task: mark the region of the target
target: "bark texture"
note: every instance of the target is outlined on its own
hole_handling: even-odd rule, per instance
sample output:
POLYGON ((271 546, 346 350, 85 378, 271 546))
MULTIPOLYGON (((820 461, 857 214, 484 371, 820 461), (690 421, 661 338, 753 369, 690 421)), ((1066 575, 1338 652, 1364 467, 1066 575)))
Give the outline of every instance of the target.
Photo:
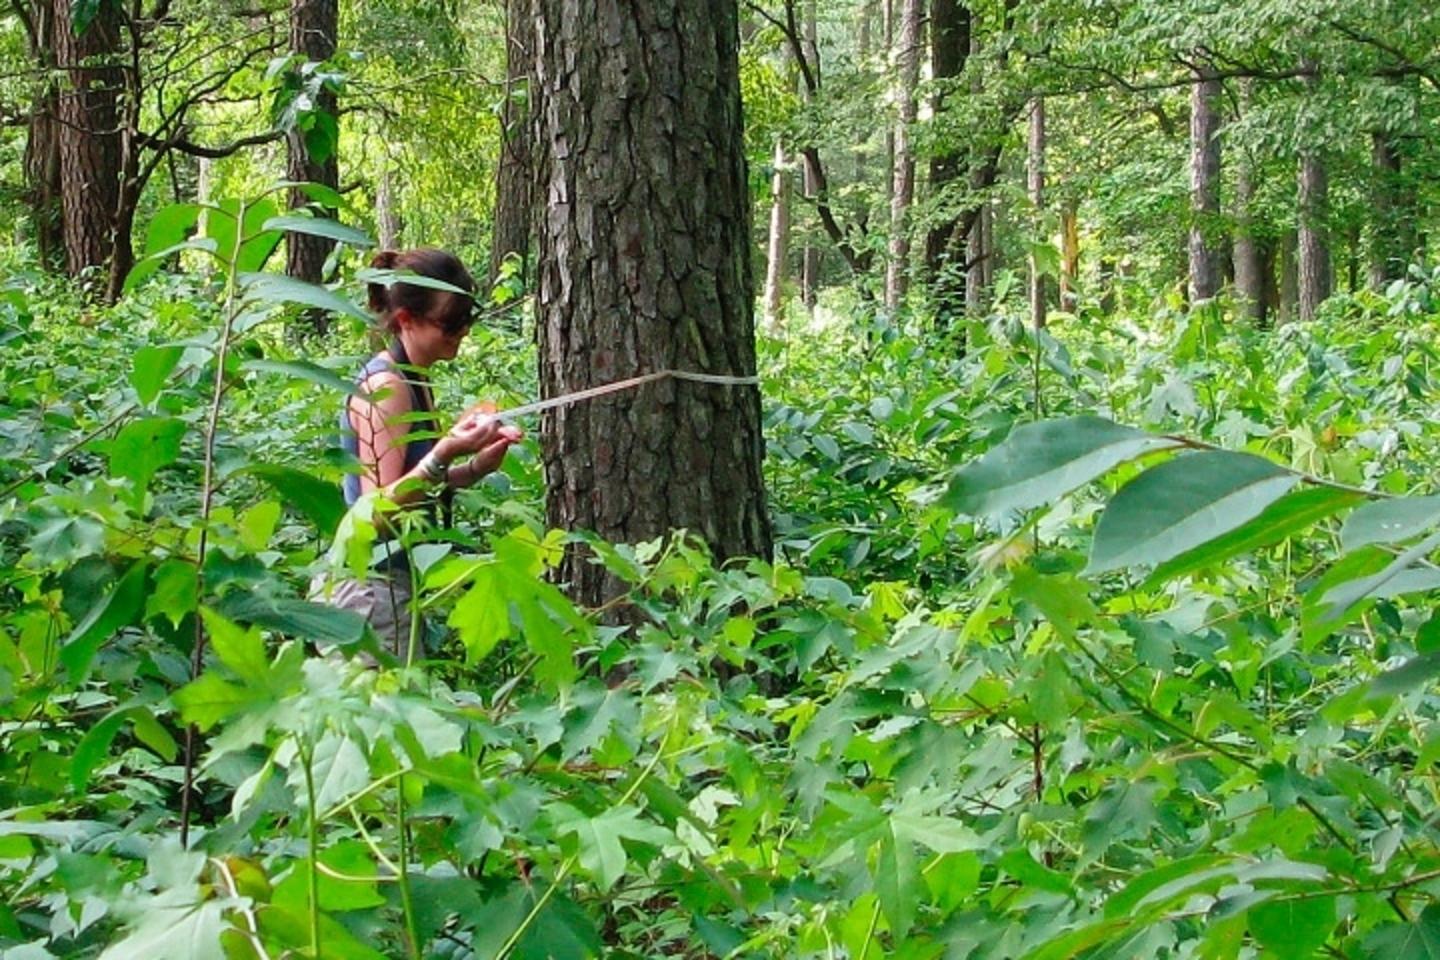
POLYGON ((1299 166, 1298 189, 1299 224, 1298 233, 1298 274, 1297 309, 1300 320, 1314 319, 1319 307, 1332 293, 1333 283, 1327 222, 1328 214, 1328 175, 1322 159, 1315 151, 1302 153, 1299 166))
POLYGON ((1060 291, 1060 299, 1061 309, 1073 313, 1078 307, 1078 288, 1080 265, 1080 255, 1078 205, 1076 201, 1071 199, 1062 204, 1060 210, 1061 262, 1060 291))
MULTIPOLYGON (((1235 156, 1236 181, 1233 202, 1233 216, 1234 228, 1232 252, 1236 295, 1242 315, 1258 323, 1266 322, 1268 301, 1263 252, 1255 234, 1254 208, 1256 189, 1256 169, 1255 160, 1248 150, 1242 148, 1235 156)), ((1241 112, 1248 111, 1254 82, 1247 79, 1239 82, 1239 102, 1241 112)))
MULTIPOLYGON (((938 82, 931 106, 932 115, 940 115, 946 108, 946 82, 952 82, 963 73, 972 43, 972 19, 969 6, 957 0, 932 0, 930 14, 931 77, 938 82)), ((966 301, 967 274, 962 265, 950 264, 951 238, 957 228, 959 217, 952 214, 942 218, 928 230, 925 241, 925 273, 930 283, 939 321, 943 324, 962 309, 966 301)), ((930 191, 937 197, 967 172, 966 155, 959 150, 950 150, 932 156, 929 167, 930 191)))
MULTIPOLYGON (((1045 102, 1042 98, 1032 100, 1029 114, 1027 164, 1027 189, 1032 208, 1035 243, 1040 241, 1039 231, 1042 226, 1045 200, 1045 153, 1046 149, 1045 102)), ((1031 323, 1038 330, 1046 325, 1047 311, 1046 281, 1036 256, 1032 253, 1029 259, 1028 285, 1031 323)))
MULTIPOLYGON (((542 394, 547 397, 664 368, 751 376, 755 367, 749 213, 739 98, 737 6, 734 0, 663 0, 639 6, 611 0, 537 0, 535 15, 534 145, 538 196, 544 204, 537 239, 537 316, 542 394)), ((768 555, 772 544, 761 473, 762 443, 758 389, 669 380, 548 412, 540 427, 550 525, 589 529, 612 541, 636 543, 684 527, 707 541, 717 556, 768 555)), ((560 573, 578 602, 598 605, 623 587, 576 552, 563 562, 560 573)))
POLYGON ((54 0, 55 64, 67 79, 58 96, 59 137, 59 165, 67 272, 74 276, 107 265, 113 248, 122 163, 119 102, 124 77, 117 61, 121 26, 114 4, 101 4, 93 20, 78 37, 71 25, 71 0, 54 0))
MULTIPOLYGON (((65 262, 62 203, 59 109, 59 92, 53 79, 46 79, 31 106, 23 161, 27 201, 33 233, 41 263, 51 268, 62 267, 65 262)), ((48 78, 52 78, 55 70, 55 11, 51 0, 41 0, 29 6, 33 30, 30 53, 32 60, 48 78)))
MULTIPOLYGON (((290 0, 290 51, 310 61, 324 61, 334 56, 337 42, 338 20, 338 0, 290 0)), ((333 151, 328 157, 316 158, 308 152, 302 131, 292 130, 287 135, 287 180, 319 183, 336 189, 339 184, 338 160, 333 151)), ((286 270, 289 275, 313 283, 321 282, 325 263, 335 243, 329 239, 289 231, 286 235, 286 270)), ((316 100, 316 108, 334 117, 338 111, 334 93, 322 91, 316 100)), ((304 206, 310 202, 309 197, 299 189, 289 191, 289 204, 292 208, 304 206)), ((316 313, 308 319, 318 328, 323 324, 323 315, 316 313)))
POLYGON ((531 0, 506 0, 507 87, 501 118, 502 130, 499 161, 496 173, 496 202, 491 249, 490 286, 494 285, 506 256, 513 255, 520 257, 522 280, 528 276, 532 226, 532 181, 528 97, 527 93, 531 66, 531 0))
POLYGON ((890 217, 889 257, 886 265, 885 305, 893 311, 903 301, 908 289, 910 245, 910 209, 914 198, 915 161, 911 138, 917 114, 915 91, 918 83, 922 4, 921 0, 902 0, 897 41, 896 76, 894 90, 898 113, 895 128, 890 217))
MULTIPOLYGON (((801 260, 801 291, 802 301, 807 310, 813 311, 816 305, 822 266, 822 249, 808 241, 802 249, 801 260)), ((803 6, 804 52, 817 83, 821 75, 821 67, 818 44, 818 20, 816 0, 806 0, 803 6)), ((818 165, 807 158, 802 165, 802 185, 805 197, 812 202, 818 197, 820 184, 818 165)), ((801 83, 801 96, 808 101, 810 95, 808 89, 801 83)))
POLYGON ((1189 262, 1190 296, 1192 303, 1215 297, 1221 286, 1221 259, 1218 249, 1217 223, 1220 209, 1221 150, 1219 100, 1222 86, 1210 71, 1201 72, 1192 86, 1190 127, 1191 223, 1189 233, 1189 262))

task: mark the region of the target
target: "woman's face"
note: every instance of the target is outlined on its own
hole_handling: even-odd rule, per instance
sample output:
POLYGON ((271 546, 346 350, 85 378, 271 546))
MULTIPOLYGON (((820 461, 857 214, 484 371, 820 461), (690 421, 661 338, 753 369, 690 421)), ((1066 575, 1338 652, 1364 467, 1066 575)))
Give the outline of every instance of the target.
POLYGON ((415 362, 427 365, 436 361, 454 359, 473 322, 473 302, 470 298, 444 292, 424 318, 412 319, 406 326, 408 348, 415 362))

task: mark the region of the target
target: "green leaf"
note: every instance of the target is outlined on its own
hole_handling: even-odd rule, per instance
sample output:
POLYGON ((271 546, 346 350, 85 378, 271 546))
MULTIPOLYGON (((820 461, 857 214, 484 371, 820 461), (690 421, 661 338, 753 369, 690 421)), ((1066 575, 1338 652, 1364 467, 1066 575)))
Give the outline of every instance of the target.
POLYGON ((354 317, 369 325, 373 320, 367 313, 347 298, 324 287, 282 274, 254 273, 246 272, 240 279, 243 300, 270 305, 293 304, 354 317))
POLYGON ((1418 655, 1403 664, 1376 677, 1369 685, 1370 693, 1377 696, 1393 696, 1405 694, 1426 684, 1440 673, 1440 651, 1418 655))
POLYGON ((360 247, 369 247, 374 245, 374 241, 362 230, 326 218, 292 215, 273 216, 264 223, 263 228, 267 230, 278 230, 321 237, 360 247))
POLYGON ((200 612, 209 636, 210 647, 224 664, 238 677, 249 685, 264 686, 268 677, 270 665, 260 632, 256 629, 245 630, 208 607, 202 607, 200 612))
POLYGON ((225 915, 246 904, 242 899, 210 895, 193 886, 189 889, 168 890, 144 902, 139 914, 141 919, 129 935, 100 954, 99 960, 225 960, 221 934, 230 927, 225 915))
POLYGON ((998 861, 998 866, 1026 886, 1036 889, 1068 896, 1072 894, 1075 888, 1070 878, 1037 862, 1026 848, 1017 848, 1009 851, 998 861))
POLYGON ((902 836, 892 823, 891 828, 882 834, 874 879, 877 894, 883 911, 894 935, 901 940, 908 938, 921 897, 922 881, 915 857, 914 844, 909 836, 902 836))
POLYGON ((453 293, 467 298, 475 296, 471 292, 442 280, 421 275, 409 270, 401 270, 370 268, 364 268, 356 272, 356 280, 365 283, 378 283, 388 287, 396 283, 453 293))
MULTIPOLYGON (((359 840, 343 840, 327 845, 318 852, 318 861, 330 871, 320 870, 318 878, 318 902, 322 910, 338 912, 367 909, 383 906, 387 901, 378 889, 376 865, 366 844, 359 840)), ((282 881, 275 886, 272 897, 275 902, 309 905, 309 861, 299 860, 282 881)))
POLYGON ((282 512, 281 506, 278 502, 268 500, 257 503, 246 509, 236 522, 241 542, 248 551, 261 552, 269 546, 282 512))
POLYGON ((1094 416, 1079 416, 1017 426, 1001 444, 987 452, 980 460, 965 465, 953 475, 943 501, 948 508, 972 516, 995 517, 1010 511, 1043 505, 1099 477, 1120 464, 1150 452, 1174 446, 1174 441, 1159 437, 1094 416))
POLYGON ((1260 515, 1229 532, 1160 564, 1145 581, 1145 589, 1218 565, 1236 557, 1277 543, 1352 504, 1360 498, 1359 494, 1328 487, 1313 487, 1287 494, 1269 505, 1260 515))
MULTIPOLYGON (((365 787, 370 782, 369 765, 364 753, 356 743, 349 738, 333 731, 327 731, 315 746, 309 758, 309 762, 314 783, 316 809, 323 811, 365 787)), ((288 781, 302 805, 308 806, 303 760, 293 765, 288 777, 288 781)))
POLYGON ((1432 903, 1425 907, 1418 919, 1411 923, 1395 923, 1379 928, 1366 938, 1363 945, 1366 956, 1382 957, 1386 960, 1440 960, 1440 905, 1432 903))
POLYGON ((327 536, 333 533, 347 510, 339 485, 326 482, 295 468, 268 464, 251 466, 250 472, 271 485, 284 501, 316 524, 320 533, 327 536))
POLYGON ((616 806, 593 818, 587 817, 569 805, 557 804, 557 830, 560 835, 575 835, 578 842, 578 856, 581 864, 597 882, 601 891, 608 891, 623 874, 628 860, 621 841, 625 839, 660 846, 672 842, 674 838, 669 830, 641 818, 639 810, 630 806, 616 806))
POLYGON ((172 699, 185 722, 193 724, 202 732, 206 732, 217 724, 253 704, 255 700, 254 692, 244 687, 227 682, 213 673, 207 673, 173 693, 172 699))
POLYGON ((101 645, 123 627, 137 623, 141 617, 145 606, 147 576, 149 569, 148 561, 140 560, 132 565, 108 594, 98 600, 66 639, 60 651, 60 660, 73 680, 80 682, 88 673, 90 664, 101 645))
MULTIPOLYGON (((1223 856, 1212 854, 1204 854, 1183 858, 1141 873, 1128 882, 1125 887, 1106 901, 1103 914, 1107 918, 1121 918, 1133 915, 1138 907, 1152 894, 1179 880, 1194 879, 1199 880, 1205 872, 1225 861, 1223 856)), ((1188 892, 1189 886, 1181 888, 1180 892, 1188 892)))
POLYGON ((1264 458, 1216 450, 1180 456, 1144 472, 1124 486, 1112 499, 1098 522, 1086 574, 1092 575, 1132 565, 1162 563, 1240 526, 1258 515, 1297 482, 1300 477, 1264 458))
POLYGON ((1259 943, 1281 960, 1304 960, 1313 956, 1327 941, 1337 922, 1335 897, 1331 896, 1303 898, 1272 899, 1249 909, 1247 922, 1250 932, 1259 943))
POLYGON ((255 372, 275 373, 292 378, 304 380, 349 395, 355 395, 360 392, 354 382, 338 375, 330 370, 308 361, 289 361, 253 359, 244 361, 241 365, 242 369, 255 372))
POLYGON ((172 626, 178 626, 181 620, 196 609, 198 588, 195 565, 187 561, 174 558, 167 560, 156 569, 151 590, 146 600, 145 615, 147 619, 161 614, 171 621, 172 626))
POLYGON ((127 706, 112 711, 90 728, 75 747, 71 758, 70 777, 71 783, 77 794, 84 791, 93 772, 107 756, 111 743, 128 718, 138 707, 127 706))
POLYGON ((233 259, 236 272, 252 273, 261 269, 284 237, 280 231, 263 231, 263 223, 279 213, 275 198, 266 196, 244 206, 243 223, 236 223, 241 214, 241 202, 234 199, 223 199, 213 206, 205 218, 206 235, 215 243, 217 257, 226 265, 233 259))
POLYGON ((179 457, 182 440, 187 428, 183 420, 165 417, 138 420, 126 425, 109 445, 110 472, 113 477, 131 479, 136 506, 142 502, 151 478, 159 469, 172 463, 179 457))
POLYGON ((142 404, 149 405, 158 397, 166 381, 175 368, 183 352, 183 348, 174 345, 156 346, 141 347, 134 355, 129 379, 142 404))
POLYGON ((1440 494, 1422 497, 1406 497, 1367 503, 1348 516, 1341 530, 1341 546, 1347 552, 1369 544, 1392 544, 1405 541, 1424 533, 1440 522, 1440 494))
POLYGON ((1349 609, 1364 600, 1391 597, 1408 593, 1440 589, 1440 570, 1430 566, 1416 566, 1440 544, 1440 533, 1435 533, 1398 555, 1386 567, 1371 575, 1339 584, 1323 595, 1322 602, 1329 604, 1323 616, 1323 621, 1332 622, 1340 620, 1349 609))

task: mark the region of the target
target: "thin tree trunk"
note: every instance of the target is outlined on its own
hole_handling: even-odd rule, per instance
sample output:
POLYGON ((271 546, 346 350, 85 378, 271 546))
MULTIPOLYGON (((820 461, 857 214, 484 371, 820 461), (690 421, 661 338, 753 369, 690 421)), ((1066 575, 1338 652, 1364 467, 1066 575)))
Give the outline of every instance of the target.
POLYGON ((105 265, 112 252, 121 175, 120 113, 118 100, 124 83, 118 62, 120 23, 116 7, 102 2, 87 28, 78 37, 71 24, 72 0, 54 0, 54 22, 56 66, 68 75, 68 82, 59 96, 59 159, 66 268, 73 277, 105 265))
POLYGON ((764 323, 766 331, 777 336, 783 333, 786 264, 788 256, 790 219, 788 177, 786 171, 786 157, 782 142, 777 136, 774 151, 767 256, 767 269, 764 296, 764 323))
POLYGON ((1080 264, 1078 205, 1075 200, 1069 199, 1060 208, 1061 242, 1061 254, 1060 301, 1062 311, 1074 313, 1078 306, 1078 283, 1080 264))
POLYGON ((988 202, 978 209, 967 243, 967 266, 965 286, 965 299, 967 315, 974 317, 983 313, 987 305, 986 296, 991 284, 993 275, 994 246, 992 241, 993 227, 993 211, 988 202))
POLYGON ((1319 307, 1330 295, 1333 287, 1327 220, 1328 216, 1328 175, 1322 159, 1311 149, 1302 153, 1299 166, 1298 187, 1299 226, 1298 231, 1298 318, 1311 321, 1316 315, 1319 307))
POLYGON ((63 226, 59 110, 59 93, 54 78, 56 59, 55 10, 51 0, 40 0, 31 5, 31 59, 45 77, 31 107, 23 161, 30 220, 40 262, 49 269, 62 268, 65 262, 65 242, 63 226))
MULTIPOLYGON (((338 0, 290 0, 290 51, 315 63, 334 57, 337 44, 338 18, 338 0)), ((337 189, 339 182, 337 143, 327 144, 326 152, 317 153, 308 146, 305 135, 300 130, 292 130, 287 136, 287 178, 292 181, 313 182, 337 189)), ((286 235, 286 272, 291 276, 313 283, 321 282, 326 261, 335 243, 327 238, 288 231, 286 235)), ((317 98, 316 109, 338 120, 337 102, 333 93, 323 90, 317 98)), ((302 190, 292 189, 289 193, 289 207, 294 208, 306 206, 311 200, 302 190)), ((326 325, 325 315, 315 310, 307 316, 307 324, 320 333, 326 325)))
MULTIPOLYGON (((1234 222, 1233 267, 1238 307, 1244 317, 1262 325, 1266 319, 1268 304, 1262 254, 1255 235, 1254 211, 1256 184, 1255 160, 1248 150, 1242 148, 1236 155, 1236 179, 1233 218, 1234 222)), ((1241 112, 1248 112, 1254 82, 1247 79, 1240 81, 1239 98, 1241 112)))
MULTIPOLYGON (((743 152, 736 0, 661 0, 640 6, 604 0, 537 0, 535 18, 534 140, 538 193, 547 207, 538 232, 537 321, 542 395, 548 397, 649 372, 669 369, 746 376, 756 371, 750 243, 750 208, 743 152)), ((541 421, 541 449, 547 483, 547 519, 552 527, 592 530, 612 542, 653 540, 681 527, 708 542, 717 558, 770 555, 771 537, 761 471, 763 449, 758 388, 667 380, 602 399, 553 409, 541 421)), ((563 561, 559 573, 577 602, 603 604, 626 586, 575 551, 563 561)))
POLYGON ((379 246, 383 250, 394 250, 399 248, 402 225, 395 197, 391 162, 388 157, 383 157, 376 190, 376 216, 379 246))
POLYGON ((895 145, 890 214, 889 258, 887 262, 885 304, 892 312, 902 304, 908 290, 910 241, 910 211, 914 193, 915 159, 911 143, 912 129, 918 112, 915 95, 919 73, 921 0, 903 0, 898 41, 895 90, 898 114, 895 129, 895 145))
POLYGON ((1368 282, 1372 289, 1381 290, 1390 282, 1404 277, 1418 247, 1417 214, 1413 193, 1405 184, 1401 157, 1394 139, 1386 132, 1374 132, 1372 136, 1372 170, 1373 184, 1371 192, 1372 220, 1368 282))
MULTIPOLYGON (((820 247, 807 242, 802 250, 801 265, 801 296, 803 305, 812 313, 816 305, 822 265, 822 251, 820 247)), ((804 35, 805 39, 804 48, 807 59, 818 82, 821 66, 818 45, 818 21, 816 0, 806 0, 803 9, 804 35)), ((814 165, 808 161, 802 164, 803 192, 808 201, 814 201, 819 191, 819 179, 814 165)), ((802 83, 802 96, 808 100, 809 94, 802 83)))
POLYGON ((1299 298, 1298 239, 1297 231, 1291 229, 1281 238, 1277 255, 1279 278, 1277 296, 1280 324, 1292 321, 1297 317, 1299 298))
MULTIPOLYGON (((931 114, 939 116, 946 110, 945 81, 953 82, 963 71, 972 45, 972 22, 969 7, 958 0, 932 0, 930 14, 931 77, 937 82, 937 89, 931 103, 931 114)), ((966 272, 950 262, 951 237, 957 227, 959 216, 949 216, 934 226, 927 232, 924 252, 926 276, 929 282, 939 324, 946 327, 951 317, 960 313, 966 301, 966 272)), ((966 173, 965 154, 952 150, 932 156, 929 167, 930 192, 937 197, 966 173)), ((972 224, 971 237, 967 237, 967 258, 975 230, 972 224)))
POLYGON ((1215 240, 1220 208, 1221 154, 1219 100, 1221 83, 1208 69, 1201 72, 1192 86, 1190 126, 1191 222, 1189 233, 1189 263, 1190 295, 1192 303, 1213 298, 1219 293, 1221 280, 1220 259, 1215 240))
MULTIPOLYGON (((1044 220, 1045 188, 1045 154, 1046 148, 1045 103, 1042 97, 1031 101, 1029 114, 1027 164, 1027 190, 1032 209, 1032 243, 1042 242, 1041 230, 1044 220)), ((1037 329, 1045 327, 1047 311, 1045 278, 1036 255, 1033 251, 1029 258, 1029 299, 1031 324, 1037 329)))
POLYGON ((532 58, 530 49, 532 0, 506 0, 507 85, 501 119, 500 156, 496 174, 496 197, 489 280, 491 287, 496 281, 506 257, 516 255, 520 258, 522 283, 527 276, 532 222, 532 191, 533 173, 530 167, 528 100, 528 79, 532 58))

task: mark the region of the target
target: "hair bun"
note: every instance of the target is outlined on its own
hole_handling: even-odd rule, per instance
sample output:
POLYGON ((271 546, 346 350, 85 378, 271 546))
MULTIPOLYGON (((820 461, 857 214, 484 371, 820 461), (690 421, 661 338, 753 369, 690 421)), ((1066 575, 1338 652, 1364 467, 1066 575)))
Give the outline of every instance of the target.
MULTIPOLYGON (((377 315, 382 315, 388 310, 390 303, 390 293, 389 284, 374 282, 367 284, 367 297, 370 310, 377 315)), ((376 254, 370 263, 372 268, 382 270, 391 270, 395 268, 399 258, 399 253, 394 250, 385 250, 376 254)))

